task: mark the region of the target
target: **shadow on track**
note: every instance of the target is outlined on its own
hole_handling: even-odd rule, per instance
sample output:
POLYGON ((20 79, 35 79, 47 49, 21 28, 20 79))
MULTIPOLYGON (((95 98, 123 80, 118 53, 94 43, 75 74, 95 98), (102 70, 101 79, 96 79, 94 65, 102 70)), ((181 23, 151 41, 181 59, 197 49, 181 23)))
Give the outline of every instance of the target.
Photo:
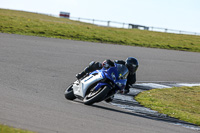
POLYGON ((200 128, 200 127, 194 124, 179 120, 178 119, 167 116, 167 117, 151 116, 149 114, 149 116, 145 114, 133 112, 124 111, 111 108, 109 108, 107 107, 94 104, 95 105, 91 105, 90 107, 94 107, 100 109, 111 111, 124 114, 134 116, 140 117, 153 120, 161 121, 171 123, 177 124, 177 123, 185 125, 183 124, 185 124, 196 127, 196 128, 200 128))
POLYGON ((152 120, 160 121, 170 123, 177 124, 181 124, 186 127, 190 126, 198 130, 200 130, 200 127, 194 124, 183 121, 180 120, 172 117, 167 116, 165 117, 161 115, 162 116, 157 116, 149 114, 139 112, 135 112, 131 110, 127 111, 129 110, 124 109, 124 112, 121 108, 117 109, 112 108, 112 104, 111 107, 106 107, 102 105, 92 104, 94 105, 84 105, 84 103, 82 101, 78 100, 74 100, 70 102, 73 102, 71 103, 81 104, 85 106, 96 108, 109 111, 120 113, 132 116, 140 117, 152 120))

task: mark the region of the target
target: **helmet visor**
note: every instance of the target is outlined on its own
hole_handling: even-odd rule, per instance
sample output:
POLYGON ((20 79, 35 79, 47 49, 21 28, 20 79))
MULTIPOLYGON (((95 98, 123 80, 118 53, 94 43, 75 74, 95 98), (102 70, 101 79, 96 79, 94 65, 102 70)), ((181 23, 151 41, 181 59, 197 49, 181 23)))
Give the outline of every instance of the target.
POLYGON ((135 73, 138 67, 138 66, 134 64, 130 64, 127 66, 130 72, 131 73, 135 73))

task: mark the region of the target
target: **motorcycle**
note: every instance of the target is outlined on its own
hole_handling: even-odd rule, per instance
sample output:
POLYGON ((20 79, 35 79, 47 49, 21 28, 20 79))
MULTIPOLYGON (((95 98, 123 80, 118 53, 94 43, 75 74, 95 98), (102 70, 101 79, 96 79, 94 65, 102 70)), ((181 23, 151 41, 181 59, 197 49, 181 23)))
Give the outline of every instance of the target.
POLYGON ((77 98, 81 100, 82 100, 85 105, 91 105, 95 103, 100 102, 104 100, 108 102, 114 95, 125 88, 127 80, 127 77, 129 73, 128 69, 125 65, 121 64, 116 64, 115 62, 114 67, 107 68, 103 67, 102 69, 98 70, 95 71, 87 75, 81 79, 76 81, 69 86, 65 91, 65 98, 69 100, 73 100, 77 98))

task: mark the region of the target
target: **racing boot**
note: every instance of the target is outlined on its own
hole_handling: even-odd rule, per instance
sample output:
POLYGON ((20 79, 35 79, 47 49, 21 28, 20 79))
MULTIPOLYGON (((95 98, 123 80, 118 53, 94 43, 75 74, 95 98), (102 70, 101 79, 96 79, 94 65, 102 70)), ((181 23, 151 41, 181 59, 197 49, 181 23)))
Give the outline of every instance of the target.
POLYGON ((130 92, 130 85, 127 84, 124 90, 123 94, 126 94, 130 92))
POLYGON ((114 95, 105 100, 107 103, 112 102, 114 98, 114 95))
POLYGON ((79 80, 80 79, 86 75, 86 72, 84 70, 83 72, 76 74, 76 78, 79 80))
POLYGON ((124 92, 122 93, 126 94, 130 92, 129 87, 128 89, 124 89, 124 92))

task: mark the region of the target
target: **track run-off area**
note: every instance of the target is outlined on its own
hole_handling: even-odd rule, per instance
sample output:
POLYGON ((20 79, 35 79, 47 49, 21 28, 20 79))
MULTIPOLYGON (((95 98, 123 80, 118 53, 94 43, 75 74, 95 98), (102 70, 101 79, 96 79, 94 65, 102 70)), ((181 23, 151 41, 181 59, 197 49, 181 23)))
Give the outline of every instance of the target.
POLYGON ((156 119, 161 121, 165 121, 188 128, 200 131, 200 127, 195 125, 194 124, 179 120, 175 118, 169 116, 165 114, 162 114, 156 111, 144 107, 137 102, 134 98, 138 94, 143 91, 145 91, 153 89, 160 89, 185 86, 191 87, 194 86, 200 86, 200 83, 182 83, 164 82, 154 82, 156 83, 149 82, 151 83, 146 82, 144 83, 138 83, 132 86, 129 93, 125 95, 120 94, 116 94, 113 101, 111 103, 112 105, 117 106, 121 108, 127 109, 127 110, 135 112, 141 114, 139 115, 144 115, 144 117, 147 117, 152 119, 156 119))
POLYGON ((0 123, 15 127, 43 133, 83 133, 87 132, 92 133, 108 133, 112 132, 119 133, 169 133, 194 133, 199 132, 198 127, 192 127, 186 128, 185 123, 172 118, 165 117, 165 115, 145 110, 141 113, 141 106, 136 103, 132 97, 141 91, 155 88, 151 86, 161 87, 166 86, 170 87, 188 84, 199 84, 200 74, 200 53, 178 51, 136 47, 107 44, 96 43, 38 37, 6 34, 0 33, 0 123), (112 103, 103 102, 89 106, 84 105, 81 101, 77 100, 71 101, 66 100, 64 96, 64 91, 67 86, 75 80, 75 75, 81 71, 93 60, 102 62, 106 59, 117 60, 115 59, 124 60, 130 56, 136 57, 139 61, 139 67, 137 73, 137 83, 134 85, 129 94, 125 95, 116 95, 112 103))

